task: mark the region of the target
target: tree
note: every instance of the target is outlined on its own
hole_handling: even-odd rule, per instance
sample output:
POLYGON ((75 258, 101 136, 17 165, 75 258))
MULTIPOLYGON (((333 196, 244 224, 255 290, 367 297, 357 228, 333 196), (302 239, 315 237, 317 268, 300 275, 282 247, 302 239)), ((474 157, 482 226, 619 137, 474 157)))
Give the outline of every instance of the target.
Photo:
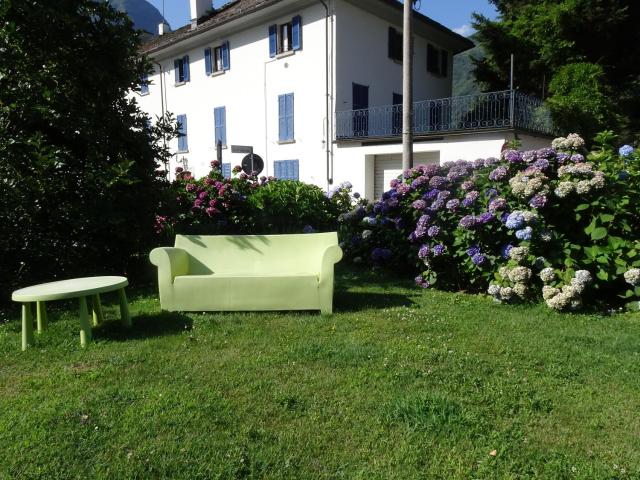
POLYGON ((2 248, 0 289, 2 293, 18 284, 75 275, 125 271, 131 256, 148 248, 153 233, 154 215, 163 180, 155 171, 170 155, 159 139, 164 135, 175 135, 175 128, 168 124, 169 118, 159 119, 152 127, 129 93, 139 87, 142 76, 150 67, 147 60, 138 56, 139 38, 127 16, 103 1, 81 0, 3 0, 0 4, 0 156, 0 244, 2 248))
MULTIPOLYGON (((590 98, 584 97, 585 105, 580 105, 578 91, 571 93, 570 84, 563 80, 564 87, 551 91, 548 86, 558 74, 566 76, 565 66, 582 63, 581 72, 600 70, 598 77, 599 89, 619 115, 614 118, 608 118, 609 126, 625 128, 628 136, 640 133, 640 50, 636 47, 640 41, 640 31, 637 27, 637 20, 640 16, 640 3, 633 0, 491 0, 500 16, 494 21, 475 14, 474 23, 479 39, 487 53, 485 58, 475 60, 475 77, 488 89, 504 89, 508 85, 510 53, 516 53, 515 78, 517 87, 525 92, 539 96, 571 96, 574 100, 571 116, 575 116, 577 108, 587 123, 576 124, 573 129, 588 127, 591 121, 601 127, 599 115, 591 116, 590 98)), ((562 112, 555 109, 555 116, 560 124, 567 124, 568 119, 562 117, 562 112)), ((584 90, 578 81, 572 84, 578 90, 584 90)), ((555 80, 556 87, 561 80, 555 80)))

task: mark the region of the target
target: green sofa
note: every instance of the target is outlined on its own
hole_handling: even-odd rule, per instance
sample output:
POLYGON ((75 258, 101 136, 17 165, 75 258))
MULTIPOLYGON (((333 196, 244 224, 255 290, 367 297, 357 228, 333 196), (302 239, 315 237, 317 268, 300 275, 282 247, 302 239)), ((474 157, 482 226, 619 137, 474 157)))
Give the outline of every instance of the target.
POLYGON ((284 310, 318 310, 326 314, 332 313, 334 276, 334 265, 343 257, 336 232, 329 233, 250 236, 216 236, 176 235, 175 247, 163 247, 154 249, 150 255, 151 262, 158 267, 158 279, 161 308, 170 311, 247 311, 284 310))

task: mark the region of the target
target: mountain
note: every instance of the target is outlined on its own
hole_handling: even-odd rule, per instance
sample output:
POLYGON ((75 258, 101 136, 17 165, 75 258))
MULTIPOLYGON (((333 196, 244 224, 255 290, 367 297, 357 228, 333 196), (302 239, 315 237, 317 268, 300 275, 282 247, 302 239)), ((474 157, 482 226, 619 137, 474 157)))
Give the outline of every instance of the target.
POLYGON ((477 45, 469 50, 459 54, 454 57, 453 70, 453 96, 460 96, 477 94, 482 92, 481 86, 477 84, 473 72, 474 65, 471 58, 485 58, 485 52, 483 48, 472 35, 470 38, 477 45))
POLYGON ((158 31, 158 26, 163 20, 162 15, 158 9, 145 0, 108 0, 113 7, 120 11, 126 12, 132 20, 136 28, 144 30, 156 36, 158 31))

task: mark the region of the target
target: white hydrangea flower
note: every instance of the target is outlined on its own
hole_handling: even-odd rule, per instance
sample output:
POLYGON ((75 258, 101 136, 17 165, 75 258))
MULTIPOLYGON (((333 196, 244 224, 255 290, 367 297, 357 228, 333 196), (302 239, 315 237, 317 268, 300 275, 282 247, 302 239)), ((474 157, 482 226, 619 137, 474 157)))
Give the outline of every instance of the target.
POLYGON ((578 294, 582 294, 588 285, 576 278, 572 278, 571 281, 571 287, 572 285, 574 291, 578 294))
POLYGON ((512 288, 510 287, 501 287, 500 290, 500 298, 503 300, 508 301, 512 299, 514 293, 512 288))
POLYGON ((543 298, 545 301, 550 299, 559 294, 560 293, 560 289, 546 285, 544 285, 542 290, 543 298))
POLYGON ((552 239, 552 234, 550 231, 546 230, 542 232, 539 234, 540 238, 543 242, 550 242, 552 239))
POLYGON ((624 278, 627 283, 635 287, 640 285, 640 269, 638 268, 632 268, 625 272, 624 274, 624 278))
POLYGON ((528 288, 526 284, 520 283, 516 283, 513 288, 514 293, 518 296, 518 297, 523 298, 526 296, 528 288))
POLYGON ((577 150, 585 145, 585 142, 583 138, 579 135, 575 133, 570 133, 565 140, 565 142, 568 147, 568 148, 577 150))
POLYGON ((561 290, 561 293, 567 295, 572 298, 576 298, 579 297, 579 292, 571 285, 564 285, 561 290))
POLYGON ((579 270, 575 272, 574 276, 578 281, 582 283, 587 284, 591 283, 593 280, 593 278, 591 274, 588 270, 579 270))
POLYGON ((508 267, 504 266, 503 266, 499 268, 498 272, 501 278, 506 279, 510 276, 509 275, 510 270, 508 267))
POLYGON ((562 292, 546 300, 546 304, 552 309, 560 311, 564 310, 571 305, 573 298, 572 296, 564 292, 562 292))
POLYGON ((519 266, 512 269, 509 273, 509 280, 514 283, 524 283, 530 280, 532 274, 531 269, 523 266, 519 266))
POLYGON ((370 237, 372 233, 372 231, 367 229, 363 231, 361 235, 363 239, 366 239, 370 237))
POLYGON ((575 188, 573 183, 568 181, 563 181, 565 182, 560 182, 554 191, 555 195, 559 198, 564 198, 571 194, 574 190, 574 188, 575 188))
POLYGON ((570 305, 571 310, 578 310, 582 308, 582 300, 579 298, 575 298, 571 300, 570 305))
POLYGON ((581 195, 586 194, 588 194, 591 190, 591 184, 589 180, 582 180, 576 183, 576 192, 581 195))
POLYGON ((526 247, 514 247, 510 250, 509 254, 510 258, 517 262, 521 262, 523 261, 528 257, 529 253, 529 249, 526 247))
POLYGON ((522 211, 523 218, 524 220, 527 224, 531 224, 536 222, 538 218, 538 214, 536 212, 530 211, 522 211))
POLYGON ((594 176, 590 181, 591 186, 596 189, 600 189, 604 188, 606 184, 606 180, 604 175, 603 172, 597 171, 599 172, 595 172, 594 176))
POLYGON ((558 137, 553 140, 551 144, 552 148, 557 150, 561 150, 566 148, 566 140, 568 140, 564 137, 558 137))
POLYGON ((499 297, 501 288, 500 286, 495 284, 491 284, 488 288, 488 294, 494 297, 499 297))
POLYGON ((547 267, 542 270, 539 275, 541 279, 544 283, 548 283, 552 282, 555 278, 555 272, 553 268, 549 267, 547 267))

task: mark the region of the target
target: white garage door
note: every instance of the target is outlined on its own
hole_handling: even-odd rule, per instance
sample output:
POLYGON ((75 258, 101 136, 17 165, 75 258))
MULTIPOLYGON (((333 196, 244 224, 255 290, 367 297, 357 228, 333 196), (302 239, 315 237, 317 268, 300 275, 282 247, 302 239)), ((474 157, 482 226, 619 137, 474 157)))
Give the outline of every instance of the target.
MULTIPOLYGON (((402 154, 389 154, 387 155, 378 155, 375 157, 374 180, 374 195, 375 199, 379 199, 385 191, 389 190, 389 185, 392 179, 397 178, 402 172, 402 154)), ((434 163, 439 163, 440 157, 439 150, 432 152, 418 152, 414 153, 414 165, 434 163)))

